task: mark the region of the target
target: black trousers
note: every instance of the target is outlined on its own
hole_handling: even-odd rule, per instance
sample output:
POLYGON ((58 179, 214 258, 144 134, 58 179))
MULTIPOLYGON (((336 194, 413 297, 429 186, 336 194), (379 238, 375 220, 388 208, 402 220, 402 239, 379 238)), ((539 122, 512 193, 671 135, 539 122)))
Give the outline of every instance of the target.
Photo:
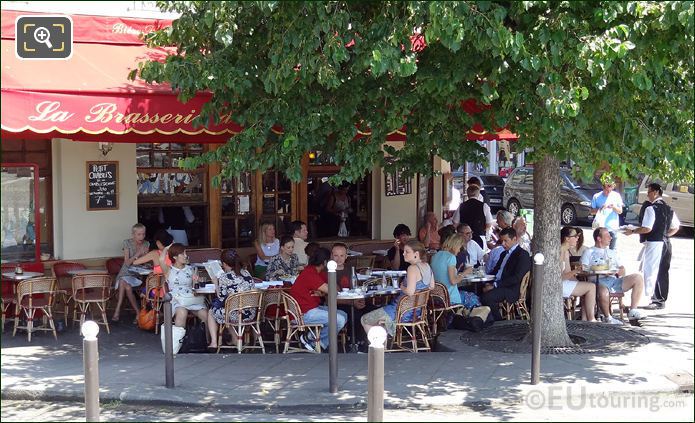
POLYGON ((669 286, 669 273, 672 255, 672 249, 669 237, 664 239, 662 251, 662 256, 660 261, 654 293, 651 300, 653 303, 664 304, 668 298, 669 286))
POLYGON ((490 307, 491 313, 495 320, 502 320, 502 317, 499 311, 499 303, 505 300, 509 302, 517 302, 519 295, 519 287, 517 286, 512 288, 503 288, 499 287, 482 294, 481 299, 481 303, 486 306, 490 307))

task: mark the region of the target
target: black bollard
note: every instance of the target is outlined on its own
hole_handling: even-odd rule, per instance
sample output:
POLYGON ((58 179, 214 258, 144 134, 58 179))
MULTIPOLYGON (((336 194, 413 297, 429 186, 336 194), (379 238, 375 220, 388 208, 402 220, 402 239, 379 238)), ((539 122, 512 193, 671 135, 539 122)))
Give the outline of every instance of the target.
POLYGON ((534 266, 533 270, 534 276, 532 291, 532 345, 532 355, 531 384, 535 385, 539 383, 540 373, 541 337, 542 301, 543 270, 544 264, 544 257, 542 253, 538 253, 534 255, 534 266))
POLYGON ((165 373, 166 387, 172 390, 175 386, 174 379, 174 366, 172 325, 171 294, 167 293, 163 298, 164 324, 164 332, 165 346, 164 350, 165 358, 165 373))

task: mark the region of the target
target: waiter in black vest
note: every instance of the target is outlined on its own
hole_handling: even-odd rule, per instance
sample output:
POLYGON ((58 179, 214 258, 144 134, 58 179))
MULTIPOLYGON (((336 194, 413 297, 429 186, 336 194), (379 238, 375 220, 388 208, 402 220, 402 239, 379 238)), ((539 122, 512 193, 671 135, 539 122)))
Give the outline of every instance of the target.
POLYGON ((647 308, 652 309, 663 309, 668 296, 669 284, 669 273, 671 258, 671 246, 669 238, 677 232, 680 225, 680 221, 671 208, 662 199, 662 187, 656 183, 650 183, 648 187, 647 195, 648 201, 643 204, 639 214, 640 227, 634 230, 626 230, 625 235, 636 233, 640 235, 640 242, 644 244, 642 255, 642 268, 644 276, 646 301, 651 300, 647 308))
POLYGON ((461 204, 452 218, 454 226, 458 226, 459 223, 465 223, 469 225, 473 232, 473 239, 485 252, 485 247, 486 231, 490 229, 494 221, 488 204, 479 199, 480 187, 472 184, 468 186, 467 191, 468 200, 461 204))

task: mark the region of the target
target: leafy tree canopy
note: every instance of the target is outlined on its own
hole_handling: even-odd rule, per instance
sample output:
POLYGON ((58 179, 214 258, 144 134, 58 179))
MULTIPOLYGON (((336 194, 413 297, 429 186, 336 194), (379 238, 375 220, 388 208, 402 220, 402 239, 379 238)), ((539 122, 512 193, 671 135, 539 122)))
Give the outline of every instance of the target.
POLYGON ((465 141, 465 132, 478 120, 489 130, 507 125, 521 136, 520 143, 540 155, 574 160, 586 177, 603 165, 617 177, 630 178, 641 172, 664 177, 693 180, 693 2, 565 2, 531 1, 389 2, 249 2, 177 1, 159 3, 160 9, 182 13, 172 27, 146 36, 152 46, 175 46, 179 52, 162 63, 144 62, 138 74, 149 82, 169 82, 184 102, 203 89, 214 94, 202 113, 203 122, 229 111, 246 129, 221 148, 201 157, 188 159, 184 166, 196 166, 206 161, 221 161, 225 177, 247 170, 284 169, 293 181, 301 178, 300 158, 309 150, 331 151, 342 170, 337 179, 356 180, 377 165, 385 167, 382 142, 388 132, 407 125, 407 141, 401 151, 385 147, 408 172, 431 173, 431 154, 456 162, 474 159, 481 149, 474 143, 465 141), (460 101, 471 97, 493 108, 473 117, 458 106, 460 101), (372 131, 371 137, 354 138, 358 128, 372 131), (279 136, 270 129, 280 124, 285 132, 279 136))

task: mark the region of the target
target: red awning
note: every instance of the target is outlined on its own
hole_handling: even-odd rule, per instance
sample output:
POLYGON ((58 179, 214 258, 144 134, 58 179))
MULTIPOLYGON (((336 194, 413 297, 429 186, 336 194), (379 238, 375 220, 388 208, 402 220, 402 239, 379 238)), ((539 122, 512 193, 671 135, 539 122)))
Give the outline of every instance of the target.
MULTIPOLYGON (((137 68, 137 63, 146 59, 163 60, 168 53, 166 49, 150 49, 128 31, 103 43, 75 42, 71 60, 34 61, 19 60, 15 55, 14 30, 10 40, 6 30, 7 16, 14 24, 14 19, 2 10, 2 36, 1 125, 3 138, 43 138, 62 137, 88 141, 119 142, 193 142, 198 143, 223 142, 241 131, 241 127, 233 122, 230 115, 223 116, 220 124, 207 127, 194 127, 191 123, 210 98, 210 93, 201 93, 184 105, 180 102, 167 84, 152 85, 139 81, 128 81, 127 76, 130 71, 137 68)), ((76 40, 86 31, 78 29, 79 23, 95 25, 100 21, 90 21, 86 18, 104 19, 100 17, 82 17, 74 20, 76 40)), ((121 28, 122 22, 115 22, 116 28, 121 28)), ((150 20, 151 25, 161 21, 150 20)), ((145 20, 137 20, 144 25, 145 20)))

